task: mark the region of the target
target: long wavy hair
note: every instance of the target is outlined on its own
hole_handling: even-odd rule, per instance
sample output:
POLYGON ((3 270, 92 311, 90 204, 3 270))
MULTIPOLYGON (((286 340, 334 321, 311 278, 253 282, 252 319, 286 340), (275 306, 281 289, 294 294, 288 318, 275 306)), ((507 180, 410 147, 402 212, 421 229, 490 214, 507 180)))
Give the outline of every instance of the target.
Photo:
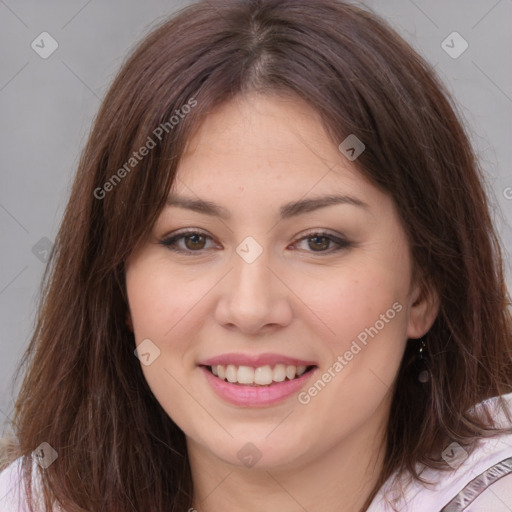
POLYGON ((41 285, 41 299, 33 335, 16 372, 25 374, 17 397, 11 429, 16 442, 8 458, 22 457, 27 493, 31 492, 32 452, 45 441, 59 454, 57 460, 41 473, 46 510, 55 499, 66 511, 184 511, 192 506, 193 488, 184 435, 153 396, 134 353, 135 339, 126 322, 125 261, 142 240, 162 210, 186 142, 211 110, 239 95, 252 92, 302 98, 319 113, 329 138, 337 145, 352 133, 364 142, 366 149, 354 163, 363 175, 393 199, 410 244, 415 276, 423 283, 424 294, 435 291, 441 299, 438 317, 424 338, 430 383, 418 383, 415 353, 417 342, 409 341, 396 380, 386 437, 385 460, 380 477, 364 509, 389 476, 409 472, 417 479, 416 463, 450 470, 439 455, 450 440, 472 448, 475 438, 497 434, 490 415, 478 416, 473 407, 485 399, 512 391, 512 325, 498 237, 492 224, 483 177, 457 109, 430 66, 376 15, 336 0, 219 0, 195 2, 155 28, 126 60, 103 101, 80 160, 68 204, 41 285), (149 137, 156 143, 144 157, 131 162, 134 152, 150 145, 149 137))

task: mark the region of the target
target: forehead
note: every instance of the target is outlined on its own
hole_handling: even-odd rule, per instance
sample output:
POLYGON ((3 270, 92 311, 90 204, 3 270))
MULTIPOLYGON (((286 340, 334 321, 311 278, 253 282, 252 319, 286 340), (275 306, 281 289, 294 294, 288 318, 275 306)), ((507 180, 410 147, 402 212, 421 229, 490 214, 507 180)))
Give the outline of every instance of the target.
POLYGON ((178 167, 178 178, 174 190, 182 190, 185 183, 191 188, 208 182, 208 189, 216 188, 218 184, 226 182, 241 189, 284 182, 295 188, 299 185, 310 189, 321 183, 329 189, 341 182, 357 182, 363 179, 360 172, 340 153, 337 144, 330 139, 324 128, 318 113, 300 98, 252 94, 248 96, 239 96, 217 108, 207 116, 188 141, 178 167))

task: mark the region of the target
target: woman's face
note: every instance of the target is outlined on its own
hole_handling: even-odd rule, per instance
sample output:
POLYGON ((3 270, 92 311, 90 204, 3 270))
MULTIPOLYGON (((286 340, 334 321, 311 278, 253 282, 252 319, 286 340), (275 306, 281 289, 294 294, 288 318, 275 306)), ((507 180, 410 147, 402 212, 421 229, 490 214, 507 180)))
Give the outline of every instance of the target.
POLYGON ((394 382, 408 337, 419 338, 430 328, 436 313, 411 280, 411 262, 408 244, 391 199, 365 180, 352 164, 328 138, 315 111, 300 100, 256 95, 237 99, 212 112, 186 147, 170 197, 173 201, 161 213, 146 243, 133 254, 125 271, 131 318, 144 376, 161 406, 185 433, 190 452, 237 465, 271 467, 307 463, 357 439, 376 439, 386 422, 394 382))

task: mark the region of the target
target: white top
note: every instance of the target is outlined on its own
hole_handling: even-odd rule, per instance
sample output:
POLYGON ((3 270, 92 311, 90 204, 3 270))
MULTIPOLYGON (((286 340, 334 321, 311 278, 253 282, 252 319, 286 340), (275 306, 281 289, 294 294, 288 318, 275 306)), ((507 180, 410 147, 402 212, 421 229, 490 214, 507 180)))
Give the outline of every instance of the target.
MULTIPOLYGON (((13 462, 0 473, 0 512, 29 512, 22 474, 22 468, 21 464, 22 458, 20 457, 13 462)), ((39 498, 40 486, 35 460, 33 463, 32 489, 36 492, 33 495, 33 501, 39 498)), ((41 503, 34 503, 42 508, 42 500, 41 503)), ((34 509, 39 512, 39 508, 34 509)))
MULTIPOLYGON (((401 490, 391 487, 393 476, 384 484, 366 512, 512 512, 512 433, 488 438, 482 438, 470 456, 458 445, 452 444, 443 452, 443 456, 454 469, 448 473, 427 468, 423 470, 422 476, 433 484, 425 487, 422 483, 405 477, 401 479, 404 495, 399 494, 401 490)), ((0 473, 0 512, 28 512, 21 475, 21 458, 18 458, 0 473), (19 501, 21 496, 23 491, 23 500, 19 501)), ((502 427, 512 427, 494 399, 489 399, 488 403, 495 406, 495 424, 502 427)), ((512 410, 512 393, 504 395, 512 410)), ((40 483, 37 479, 32 488, 39 488, 40 483)), ((38 469, 34 458, 33 469, 38 469)))
MULTIPOLYGON (((393 474, 382 487, 366 512, 512 512, 512 433, 481 439, 469 457, 460 445, 452 443, 443 451, 442 456, 454 469, 448 472, 425 468, 420 475, 433 485, 427 486, 407 476, 402 478, 403 496, 400 495, 400 489, 392 487, 393 474)), ((499 404, 493 398, 486 401, 492 406, 494 421, 497 427, 512 428, 499 404)), ((512 393, 503 396, 512 411, 512 393)), ((421 470, 419 464, 416 469, 421 470)))

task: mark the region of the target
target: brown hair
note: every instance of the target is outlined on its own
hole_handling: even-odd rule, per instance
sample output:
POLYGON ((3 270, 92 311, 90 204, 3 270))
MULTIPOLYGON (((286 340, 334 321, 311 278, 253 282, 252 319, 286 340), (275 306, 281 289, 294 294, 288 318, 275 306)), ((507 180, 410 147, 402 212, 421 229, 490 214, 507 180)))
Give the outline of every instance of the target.
POLYGON ((43 473, 46 507, 54 495, 68 512, 81 510, 138 511, 186 511, 191 505, 193 491, 184 435, 154 398, 134 354, 135 341, 125 322, 127 307, 123 264, 153 224, 162 209, 187 140, 209 112, 235 95, 253 92, 299 96, 319 113, 329 136, 336 145, 353 133, 367 146, 355 163, 362 174, 393 198, 410 242, 416 276, 424 282, 424 293, 438 292, 441 309, 425 338, 431 382, 419 384, 414 354, 418 343, 409 342, 397 377, 387 432, 386 457, 380 478, 366 506, 386 479, 396 470, 415 472, 415 463, 446 467, 439 455, 450 439, 469 446, 477 436, 494 434, 490 416, 480 420, 470 408, 485 399, 512 391, 512 326, 499 243, 491 220, 479 167, 452 102, 430 67, 397 34, 371 13, 335 0, 233 0, 197 3, 185 8, 148 35, 123 66, 106 95, 81 158, 67 208, 43 279, 41 304, 34 333, 18 369, 27 368, 16 404, 13 427, 25 468, 30 471, 30 453, 44 441, 58 452, 58 460, 43 473), (159 126, 167 126, 160 141, 135 165, 126 165, 133 152, 146 145, 159 126), (195 100, 196 104, 175 126, 168 123, 172 115, 195 100))

